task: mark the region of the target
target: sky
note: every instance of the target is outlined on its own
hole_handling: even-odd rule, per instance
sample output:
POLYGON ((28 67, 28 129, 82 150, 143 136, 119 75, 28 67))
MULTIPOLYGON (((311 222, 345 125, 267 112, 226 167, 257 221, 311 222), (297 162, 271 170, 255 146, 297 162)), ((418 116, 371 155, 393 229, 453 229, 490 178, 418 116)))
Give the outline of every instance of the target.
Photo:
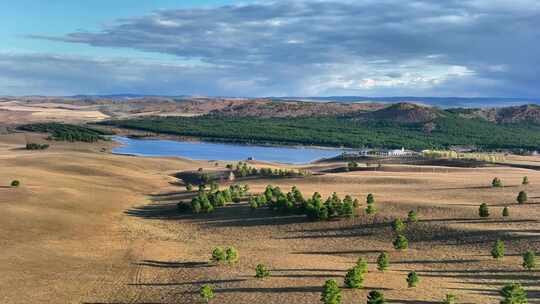
POLYGON ((435 96, 540 98, 540 51, 540 0, 294 0, 290 1, 176 0, 135 1, 131 0, 0 0, 0 95, 41 95, 120 94, 230 96, 435 96))

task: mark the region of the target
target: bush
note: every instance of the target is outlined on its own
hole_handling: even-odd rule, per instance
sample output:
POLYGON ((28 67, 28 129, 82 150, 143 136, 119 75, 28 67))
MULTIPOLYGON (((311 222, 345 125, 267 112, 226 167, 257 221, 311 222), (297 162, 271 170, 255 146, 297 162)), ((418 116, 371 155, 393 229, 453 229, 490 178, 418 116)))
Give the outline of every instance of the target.
POLYGON ((443 304, 455 304, 457 300, 456 296, 452 294, 447 294, 445 297, 444 301, 443 299, 443 304))
POLYGON ((535 269, 537 266, 535 251, 529 250, 527 252, 523 254, 523 261, 522 265, 525 269, 530 270, 535 269))
POLYGON ((504 256, 505 249, 504 242, 501 240, 497 240, 494 245, 491 251, 491 254, 493 258, 498 259, 502 259, 504 256))
POLYGON ((525 291, 519 283, 511 283, 506 285, 501 289, 500 294, 503 299, 503 300, 499 302, 502 304, 528 304, 527 295, 525 291))
POLYGON ((192 184, 188 183, 187 185, 186 183, 186 190, 191 192, 192 190, 193 192, 193 188, 194 188, 192 184))
POLYGON ((492 187, 503 187, 503 184, 501 180, 497 177, 495 177, 492 181, 492 187))
POLYGON ((527 193, 524 191, 520 191, 516 199, 518 203, 518 204, 522 204, 527 203, 528 199, 527 193))
POLYGON ((418 275, 417 275, 415 271, 408 273, 406 280, 409 288, 411 288, 416 287, 419 281, 418 275))
POLYGON ((200 296, 204 301, 208 303, 210 300, 214 298, 214 294, 213 290, 209 285, 205 284, 204 286, 203 284, 200 290, 200 296))
POLYGON ((20 185, 20 181, 16 180, 13 180, 11 183, 11 187, 19 187, 20 185))
POLYGON ((388 269, 389 265, 389 258, 387 253, 385 252, 384 252, 380 254, 377 259, 377 269, 380 271, 384 271, 388 269))
POLYGON ((394 232, 401 233, 406 227, 406 226, 401 219, 395 219, 392 223, 392 228, 394 232))
POLYGON ((366 201, 368 205, 373 204, 375 203, 375 199, 373 194, 369 193, 366 198, 366 201))
POLYGON ((508 207, 504 207, 503 211, 502 212, 502 216, 504 217, 508 217, 510 216, 509 209, 508 207))
POLYGON ((481 218, 485 218, 489 217, 489 208, 487 204, 486 203, 482 203, 479 208, 479 215, 481 218))
POLYGON ((370 215, 375 213, 376 212, 376 208, 372 205, 374 204, 368 204, 365 210, 366 214, 370 215))
POLYGON ((224 250, 220 247, 215 247, 212 252, 212 256, 211 260, 214 262, 219 263, 224 262, 226 259, 226 255, 224 250))
POLYGON ((408 241, 406 237, 402 235, 398 235, 395 240, 394 239, 393 245, 396 250, 404 250, 408 248, 408 241))
POLYGON ((377 291, 370 291, 367 297, 367 304, 382 304, 386 303, 386 301, 383 294, 381 292, 377 291))
POLYGON ((359 258, 356 263, 356 267, 358 267, 364 274, 368 272, 368 265, 367 261, 363 258, 359 258))
POLYGON ((348 288, 352 288, 356 289, 361 288, 364 280, 364 272, 362 268, 358 266, 355 266, 348 271, 345 276, 344 283, 348 288))
POLYGON ((263 278, 268 277, 270 276, 270 272, 266 267, 266 266, 262 264, 258 264, 255 269, 256 274, 255 275, 256 278, 263 278))
POLYGON ((341 292, 340 288, 339 288, 337 283, 335 280, 331 279, 326 281, 323 287, 323 291, 321 297, 321 301, 325 304, 340 304, 342 299, 341 292))
POLYGON ((239 256, 238 251, 233 247, 228 247, 227 249, 226 247, 225 253, 226 257, 225 257, 227 262, 230 264, 232 264, 238 262, 239 256))
POLYGON ((524 176, 522 181, 522 185, 528 185, 529 183, 528 177, 526 176, 524 176))
POLYGON ((409 223, 414 223, 418 222, 418 219, 417 212, 413 210, 409 211, 408 215, 407 220, 409 223))
POLYGON ((49 148, 49 145, 47 144, 29 143, 26 144, 26 149, 29 150, 43 150, 49 148))

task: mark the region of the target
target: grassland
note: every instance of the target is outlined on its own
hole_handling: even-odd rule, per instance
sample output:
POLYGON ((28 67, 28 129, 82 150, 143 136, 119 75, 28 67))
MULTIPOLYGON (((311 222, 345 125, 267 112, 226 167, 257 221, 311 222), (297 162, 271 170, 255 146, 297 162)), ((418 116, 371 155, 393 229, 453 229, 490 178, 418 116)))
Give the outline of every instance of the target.
MULTIPOLYGON (((386 165, 379 171, 336 173, 289 179, 247 180, 252 192, 261 192, 269 182, 286 190, 296 184, 306 195, 318 190, 324 197, 336 191, 340 195, 350 194, 363 200, 368 193, 375 193, 378 213, 374 218, 363 215, 353 219, 324 222, 310 222, 300 216, 282 216, 263 210, 252 212, 246 203, 233 204, 206 216, 178 213, 176 202, 190 198, 194 194, 183 190, 172 175, 181 170, 224 170, 226 164, 176 159, 119 156, 100 151, 110 148, 110 142, 73 144, 58 142, 45 151, 23 150, 26 139, 24 134, 0 135, 0 194, 0 245, 0 303, 199 303, 198 290, 202 284, 211 284, 217 293, 213 303, 318 303, 322 284, 326 279, 335 278, 341 283, 346 270, 352 266, 358 257, 366 257, 370 263, 364 290, 343 290, 344 303, 363 303, 368 290, 381 290, 392 303, 438 303, 447 292, 456 294, 462 303, 498 303, 498 290, 506 281, 522 282, 529 293, 530 303, 540 303, 540 272, 522 270, 520 254, 527 249, 540 250, 540 171, 508 167, 464 168, 394 165, 386 165), (391 245, 393 235, 389 223, 391 219, 405 216, 410 209, 418 209, 420 221, 406 230, 411 248, 404 252, 396 252, 391 245), (240 262, 234 266, 214 266, 208 263, 213 246, 236 246, 240 252, 240 262), (503 260, 495 260, 488 254, 492 244, 498 237, 506 241, 507 255, 503 260), (381 250, 390 253, 390 270, 382 274, 375 269, 374 261, 381 250), (269 266, 272 276, 263 280, 254 279, 254 268, 259 262, 269 266), (419 288, 406 288, 405 274, 415 269, 420 277, 419 288), (477 217, 478 205, 483 202, 490 204, 492 216, 482 221, 477 217), (514 204, 517 192, 524 189, 529 193, 530 203, 520 206, 514 204), (494 189, 489 186, 494 176, 501 178, 506 187, 494 189), (502 206, 510 206, 511 218, 502 219, 502 206), (7 187, 13 178, 22 181, 19 188, 7 187), (530 186, 521 186, 521 178, 529 175, 530 186)), ((540 158, 520 157, 514 160, 519 163, 538 164, 540 158)), ((32 142, 43 141, 38 135, 30 134, 32 142)), ((322 164, 301 167, 316 170, 322 164)))

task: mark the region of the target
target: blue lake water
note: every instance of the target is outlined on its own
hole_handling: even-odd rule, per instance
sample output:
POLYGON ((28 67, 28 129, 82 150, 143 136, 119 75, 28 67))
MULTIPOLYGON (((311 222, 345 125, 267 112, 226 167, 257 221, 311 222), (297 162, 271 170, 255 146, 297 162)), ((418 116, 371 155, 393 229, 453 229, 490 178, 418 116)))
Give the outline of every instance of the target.
POLYGON ((236 161, 245 160, 252 156, 256 160, 295 164, 299 164, 308 163, 323 158, 327 158, 339 155, 345 150, 341 149, 324 149, 308 147, 261 146, 257 145, 228 144, 220 143, 164 140, 142 139, 135 139, 113 135, 113 139, 123 145, 113 149, 113 153, 120 154, 126 154, 144 156, 172 156, 200 160, 221 160, 236 161))

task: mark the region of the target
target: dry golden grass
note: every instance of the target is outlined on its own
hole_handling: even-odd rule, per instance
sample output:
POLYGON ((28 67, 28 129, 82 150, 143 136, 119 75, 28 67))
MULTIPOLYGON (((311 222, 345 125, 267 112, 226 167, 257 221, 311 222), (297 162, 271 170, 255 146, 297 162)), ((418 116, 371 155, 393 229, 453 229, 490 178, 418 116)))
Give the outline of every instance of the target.
POLYGON ((231 205, 208 215, 179 214, 175 203, 191 195, 172 183, 171 174, 179 170, 214 169, 214 163, 169 159, 117 156, 101 152, 102 147, 55 143, 49 150, 32 152, 19 149, 24 142, 24 134, 0 136, 0 184, 7 186, 12 179, 22 180, 19 188, 0 187, 0 242, 0 303, 197 303, 199 286, 206 283, 214 287, 216 294, 215 303, 318 303, 322 284, 326 279, 335 278, 341 284, 344 273, 361 256, 370 261, 370 272, 366 275, 365 288, 360 290, 343 290, 344 303, 364 303, 366 295, 372 289, 382 290, 391 303, 439 303, 446 293, 455 293, 460 299, 459 303, 498 303, 497 290, 508 281, 523 282, 533 303, 540 303, 540 271, 527 272, 521 269, 521 253, 528 249, 540 250, 540 171, 504 167, 473 169, 430 167, 384 166, 382 171, 317 175, 303 179, 257 180, 248 182, 253 192, 262 191, 269 182, 286 190, 296 184, 306 196, 317 190, 326 196, 335 191, 340 195, 351 194, 363 201, 368 193, 375 193, 379 213, 375 216, 325 222, 309 222, 299 216, 281 216, 262 209, 252 212, 245 203, 231 205), (406 234, 410 240, 410 250, 398 252, 392 248, 393 233, 387 223, 393 218, 405 216, 411 208, 419 211, 420 222, 409 226, 406 234), (207 263, 213 246, 236 246, 240 252, 240 262, 233 266, 214 266, 207 263), (506 240, 507 256, 500 262, 489 257, 490 246, 498 237, 506 240), (390 270, 382 274, 375 269, 374 262, 380 251, 388 251, 391 259, 390 270), (272 276, 263 280, 254 279, 254 267, 262 262, 271 268, 272 276), (405 275, 415 269, 420 277, 419 288, 407 289, 405 275), (520 189, 527 189, 531 203, 520 207, 513 203, 520 189), (492 216, 485 221, 477 217, 478 204, 489 203, 492 216), (501 178, 506 187, 494 190, 488 186, 494 176, 501 178), (501 218, 502 206, 510 205, 511 218, 501 218), (525 187, 520 185, 523 175, 528 175, 531 184, 525 187))

